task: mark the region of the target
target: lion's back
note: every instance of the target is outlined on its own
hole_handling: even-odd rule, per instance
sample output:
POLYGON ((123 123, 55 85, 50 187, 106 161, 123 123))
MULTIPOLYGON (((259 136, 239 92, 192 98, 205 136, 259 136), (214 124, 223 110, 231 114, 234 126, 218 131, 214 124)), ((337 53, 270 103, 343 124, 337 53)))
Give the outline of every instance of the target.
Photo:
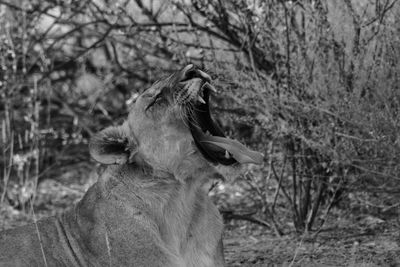
MULTIPOLYGON (((35 224, 31 224, 0 232, 0 267, 6 267, 67 266, 111 266, 152 266, 156 267, 171 266, 184 266, 179 263, 179 259, 165 249, 158 243, 148 227, 132 221, 129 229, 126 228, 126 222, 120 220, 120 227, 116 227, 108 234, 98 229, 91 233, 92 237, 100 235, 104 238, 104 242, 98 243, 96 249, 87 245, 95 243, 89 240, 75 239, 71 244, 68 239, 75 234, 69 227, 72 220, 67 223, 65 220, 61 222, 57 217, 51 217, 39 221, 35 224)), ((68 218, 72 219, 70 211, 65 214, 68 218)))
POLYGON ((39 221, 35 225, 34 223, 0 232, 0 266, 46 266, 46 262, 50 266, 74 266, 73 262, 70 262, 68 258, 58 254, 59 251, 69 249, 65 246, 65 243, 60 242, 60 236, 58 235, 55 223, 57 219, 54 217, 50 217, 39 221))

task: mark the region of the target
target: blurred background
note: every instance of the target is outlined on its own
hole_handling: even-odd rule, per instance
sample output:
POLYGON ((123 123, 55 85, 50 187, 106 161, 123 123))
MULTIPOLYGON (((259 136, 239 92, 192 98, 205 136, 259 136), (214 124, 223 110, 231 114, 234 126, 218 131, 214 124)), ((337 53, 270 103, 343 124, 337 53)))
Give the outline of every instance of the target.
POLYGON ((203 67, 213 78, 219 93, 211 98, 214 117, 228 135, 265 154, 263 166, 247 166, 230 177, 229 182, 216 184, 210 193, 223 214, 226 224, 226 253, 229 266, 243 266, 286 263, 309 266, 329 263, 334 265, 364 263, 368 266, 400 264, 399 208, 400 204, 400 87, 400 8, 398 0, 312 0, 302 1, 274 0, 113 0, 0 0, 0 228, 4 229, 61 211, 79 199, 101 170, 90 158, 87 147, 90 136, 104 127, 121 123, 127 113, 127 107, 139 94, 156 80, 192 62, 203 67))

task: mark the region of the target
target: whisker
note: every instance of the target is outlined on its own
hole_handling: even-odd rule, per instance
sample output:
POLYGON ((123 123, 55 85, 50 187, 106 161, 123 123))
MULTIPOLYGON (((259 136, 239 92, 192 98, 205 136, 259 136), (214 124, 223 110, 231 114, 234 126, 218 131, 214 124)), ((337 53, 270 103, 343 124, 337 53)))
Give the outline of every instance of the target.
POLYGON ((188 107, 187 113, 188 115, 192 119, 191 123, 194 125, 199 127, 200 129, 200 123, 198 122, 194 112, 195 112, 194 107, 195 106, 191 105, 189 106, 188 107))
POLYGON ((179 116, 183 121, 184 125, 188 128, 189 128, 188 118, 187 114, 182 107, 179 110, 178 114, 179 116))

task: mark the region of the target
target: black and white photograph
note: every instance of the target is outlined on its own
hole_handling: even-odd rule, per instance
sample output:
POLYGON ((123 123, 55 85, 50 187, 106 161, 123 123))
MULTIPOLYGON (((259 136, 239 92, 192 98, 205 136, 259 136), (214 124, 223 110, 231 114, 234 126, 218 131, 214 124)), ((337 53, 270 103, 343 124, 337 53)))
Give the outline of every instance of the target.
POLYGON ((68 267, 73 266, 114 267, 243 267, 249 266, 322 267, 348 266, 353 267, 400 266, 400 0, 55 0, 0 0, 0 267, 68 267))

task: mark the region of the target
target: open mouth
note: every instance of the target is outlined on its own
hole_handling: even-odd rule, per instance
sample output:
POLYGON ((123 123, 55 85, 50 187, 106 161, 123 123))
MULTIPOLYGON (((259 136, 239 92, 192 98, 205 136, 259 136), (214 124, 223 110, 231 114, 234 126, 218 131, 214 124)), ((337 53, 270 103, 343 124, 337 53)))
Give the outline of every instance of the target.
POLYGON ((188 111, 188 121, 191 133, 194 139, 196 145, 206 159, 212 162, 227 165, 231 165, 235 163, 250 163, 261 164, 263 161, 263 154, 249 149, 239 142, 235 140, 226 137, 221 129, 214 121, 211 116, 209 103, 210 93, 212 91, 216 92, 215 88, 211 85, 211 80, 207 74, 199 70, 195 70, 189 75, 189 79, 182 80, 181 83, 187 93, 190 104, 190 111, 188 111))

